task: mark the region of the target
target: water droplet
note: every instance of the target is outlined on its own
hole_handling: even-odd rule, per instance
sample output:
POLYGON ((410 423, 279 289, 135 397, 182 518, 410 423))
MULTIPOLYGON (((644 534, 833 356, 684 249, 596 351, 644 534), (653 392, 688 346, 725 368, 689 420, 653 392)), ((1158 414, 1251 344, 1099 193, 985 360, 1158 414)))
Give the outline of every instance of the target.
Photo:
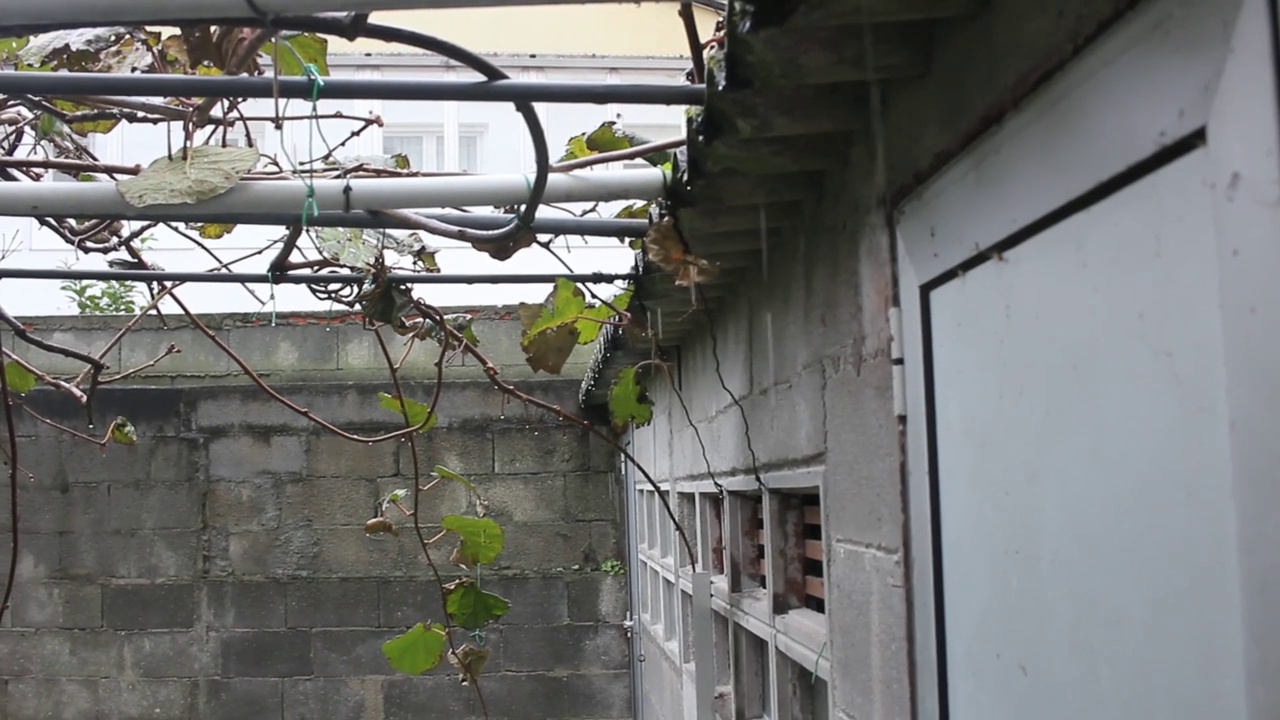
POLYGON ((499 418, 500 420, 505 419, 505 415, 500 415, 499 418))
POLYGON ((367 445, 371 447, 372 446, 375 444, 372 442, 368 442, 367 445))
POLYGON ((87 427, 89 430, 95 429, 93 428, 95 427, 93 423, 89 423, 87 427))

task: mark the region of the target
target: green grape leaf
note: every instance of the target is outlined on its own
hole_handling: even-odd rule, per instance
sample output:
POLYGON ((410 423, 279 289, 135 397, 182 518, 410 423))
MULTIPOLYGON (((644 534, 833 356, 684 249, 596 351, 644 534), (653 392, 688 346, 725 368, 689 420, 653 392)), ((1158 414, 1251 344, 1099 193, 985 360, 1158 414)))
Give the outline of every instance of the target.
MULTIPOLYGON (((557 327, 574 321, 585 309, 587 304, 584 293, 574 282, 564 278, 557 278, 553 291, 544 302, 538 315, 528 325, 524 326, 524 339, 529 339, 545 330, 557 327)), ((521 315, 522 325, 526 320, 526 315, 521 315)), ((528 304, 521 304, 522 309, 528 304)))
POLYGON ((136 445, 138 441, 137 429, 125 417, 117 417, 111 426, 110 439, 114 442, 124 445, 136 445))
POLYGON ((283 76, 302 76, 307 73, 306 66, 311 64, 322 77, 330 74, 327 60, 328 40, 314 33, 301 33, 281 38, 285 46, 277 48, 274 42, 264 44, 261 51, 279 63, 279 73, 283 76))
POLYGON ((418 623, 404 633, 382 644, 382 651, 392 669, 412 675, 419 675, 436 667, 444 656, 447 642, 446 631, 443 625, 434 622, 429 627, 423 623, 418 623))
POLYGON ((629 204, 613 215, 618 219, 648 219, 650 211, 651 203, 646 202, 644 203, 633 203, 629 204))
POLYGON ((37 385, 37 378, 29 370, 15 362, 6 362, 4 366, 5 379, 10 393, 24 394, 32 390, 37 385))
POLYGON ((18 52, 18 61, 24 70, 42 69, 83 71, 90 71, 98 68, 102 55, 129 33, 129 28, 116 26, 73 29, 56 31, 33 36, 18 52))
POLYGON ((255 166, 259 159, 258 151, 251 148, 226 147, 202 145, 187 149, 184 155, 180 152, 171 157, 163 157, 154 161, 137 176, 116 182, 119 192, 128 203, 136 207, 159 205, 192 204, 207 200, 225 193, 236 185, 241 177, 255 166))
POLYGON ((318 249, 330 259, 340 264, 355 267, 370 267, 379 255, 379 250, 365 240, 365 234, 363 229, 323 228, 316 232, 318 249))
POLYGON ((498 595, 481 590, 468 578, 447 585, 446 609, 455 623, 465 629, 477 630, 505 615, 510 610, 510 602, 498 595))
POLYGON ((438 414, 431 412, 428 420, 429 407, 423 403, 410 399, 402 399, 398 396, 380 392, 380 406, 390 410, 403 417, 407 416, 409 426, 421 426, 419 432, 426 432, 438 423, 438 414))
POLYGON ((14 63, 19 59, 20 51, 26 47, 29 41, 28 37, 7 37, 5 38, 0 38, 0 63, 14 63))
POLYGON ((463 485, 473 492, 477 491, 476 487, 469 479, 443 466, 438 465, 434 467, 434 473, 441 477, 456 481, 463 485))
POLYGON ((576 323, 576 327, 579 333, 578 344, 587 344, 595 341, 605 326, 604 323, 610 320, 616 315, 614 308, 621 311, 627 311, 633 295, 633 288, 629 287, 610 300, 608 305, 604 304, 594 305, 585 309, 576 323))
POLYGON ((442 527, 459 535, 461 540, 457 555, 462 564, 468 567, 473 567, 477 564, 491 564, 501 552, 504 545, 504 534, 500 525, 490 518, 475 518, 451 514, 443 517, 441 521, 442 527))
POLYGON ((610 390, 608 404, 612 423, 616 429, 624 428, 630 423, 640 428, 652 421, 653 407, 647 399, 637 377, 638 372, 635 366, 622 369, 610 390))

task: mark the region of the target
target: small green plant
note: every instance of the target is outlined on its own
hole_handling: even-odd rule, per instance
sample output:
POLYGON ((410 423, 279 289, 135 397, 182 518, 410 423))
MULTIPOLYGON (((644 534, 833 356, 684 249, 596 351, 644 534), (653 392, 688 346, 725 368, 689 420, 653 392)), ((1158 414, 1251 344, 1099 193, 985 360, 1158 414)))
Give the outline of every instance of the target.
MULTIPOLYGON (((135 314, 141 307, 140 301, 146 296, 138 283, 120 280, 102 281, 80 280, 67 280, 59 286, 68 299, 75 303, 79 314, 88 315, 135 314)), ((152 237, 143 237, 135 241, 135 246, 140 250, 145 249, 152 237)), ((74 265, 64 262, 61 267, 69 269, 74 265)))
POLYGON ((66 297, 74 302, 79 314, 88 315, 132 314, 138 311, 139 291, 132 282, 115 280, 108 281, 70 280, 60 284, 60 289, 65 293, 66 297))
POLYGON ((600 564, 600 569, 607 574, 613 576, 619 576, 625 574, 626 570, 622 562, 616 559, 611 558, 604 561, 600 564))

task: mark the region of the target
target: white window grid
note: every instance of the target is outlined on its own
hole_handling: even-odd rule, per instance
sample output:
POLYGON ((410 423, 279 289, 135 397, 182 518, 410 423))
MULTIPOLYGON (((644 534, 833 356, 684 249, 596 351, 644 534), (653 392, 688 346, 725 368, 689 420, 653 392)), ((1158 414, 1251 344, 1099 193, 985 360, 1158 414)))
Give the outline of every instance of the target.
POLYGON ((485 145, 486 127, 481 125, 461 125, 451 132, 445 126, 389 126, 382 131, 382 154, 389 155, 403 154, 407 156, 413 169, 430 172, 454 172, 477 173, 483 172, 485 167, 485 145))
MULTIPOLYGON (((765 475, 766 493, 759 493, 754 477, 721 480, 728 493, 721 495, 710 481, 675 482, 677 491, 670 495, 673 508, 694 545, 700 568, 712 570, 713 643, 718 716, 727 720, 804 717, 824 720, 830 716, 828 631, 825 614, 805 606, 803 600, 778 601, 763 585, 785 582, 786 572, 803 568, 804 548, 813 549, 804 521, 813 522, 813 503, 800 500, 801 496, 819 496, 821 468, 765 475), (761 565, 758 579, 731 576, 754 551, 761 565), (753 510, 765 521, 751 526, 753 510)), ((641 611, 642 642, 663 650, 678 667, 685 667, 686 683, 693 673, 691 570, 684 551, 672 554, 671 547, 681 544, 654 490, 638 487, 636 501, 639 563, 643 569, 642 604, 646 583, 650 592, 648 608, 641 611)), ((671 493, 672 483, 664 483, 664 493, 671 493)))

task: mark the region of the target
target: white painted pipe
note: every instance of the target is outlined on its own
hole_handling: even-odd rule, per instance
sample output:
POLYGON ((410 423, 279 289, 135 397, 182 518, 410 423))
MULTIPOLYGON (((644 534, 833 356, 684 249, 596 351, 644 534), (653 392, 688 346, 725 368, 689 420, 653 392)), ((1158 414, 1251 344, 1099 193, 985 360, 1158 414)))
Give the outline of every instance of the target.
MULTIPOLYGON (((189 218, 200 213, 266 213, 297 207, 300 216, 307 199, 307 187, 302 181, 243 181, 229 191, 209 200, 194 204, 135 207, 126 202, 113 183, 95 182, 72 183, 0 182, 0 216, 132 217, 143 214, 154 220, 169 216, 189 218)), ((336 180, 314 181, 316 212, 520 205, 528 201, 533 175, 514 174, 336 180)), ((651 200, 663 196, 668 172, 655 168, 606 171, 588 171, 550 174, 543 200, 552 203, 589 202, 623 200, 651 200)))
MULTIPOLYGON (((95 24, 138 24, 180 20, 207 20, 250 17, 254 14, 247 0, 46 0, 42 2, 6 2, 0 20, 0 29, 12 27, 62 26, 83 22, 85 18, 92 18, 95 24)), ((264 13, 270 15, 310 15, 332 12, 371 12, 383 10, 401 10, 554 4, 571 3, 575 4, 609 2, 617 0, 256 0, 255 5, 264 13)))

